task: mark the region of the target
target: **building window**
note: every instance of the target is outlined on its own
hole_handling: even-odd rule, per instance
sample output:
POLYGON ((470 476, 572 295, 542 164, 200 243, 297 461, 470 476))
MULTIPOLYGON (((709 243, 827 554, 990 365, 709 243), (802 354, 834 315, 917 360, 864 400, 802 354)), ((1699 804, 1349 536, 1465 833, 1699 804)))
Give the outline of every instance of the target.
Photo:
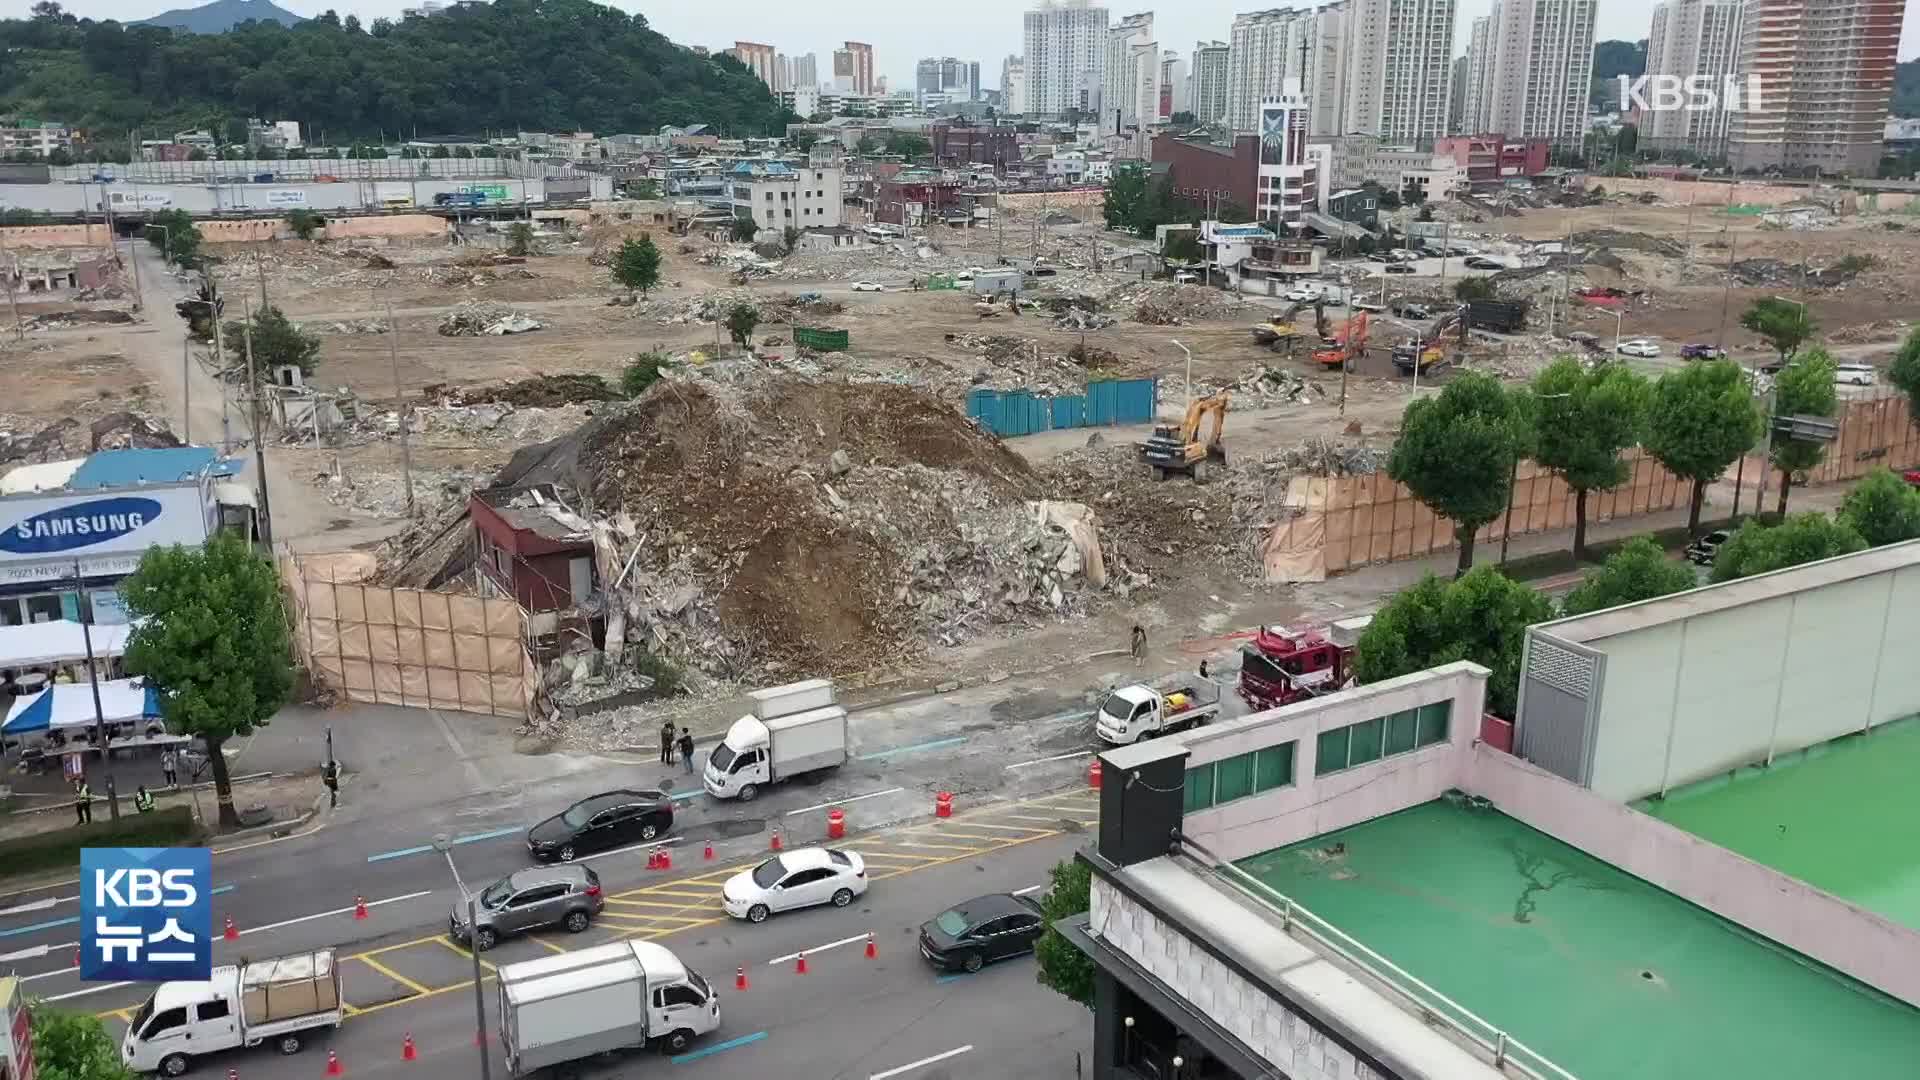
POLYGON ((1184 812, 1192 813, 1256 794, 1288 786, 1293 783, 1294 742, 1288 742, 1276 746, 1242 754, 1188 770, 1184 795, 1184 812))
POLYGON ((1447 741, 1450 722, 1451 701, 1430 704, 1350 725, 1321 732, 1316 743, 1315 776, 1323 776, 1447 741))

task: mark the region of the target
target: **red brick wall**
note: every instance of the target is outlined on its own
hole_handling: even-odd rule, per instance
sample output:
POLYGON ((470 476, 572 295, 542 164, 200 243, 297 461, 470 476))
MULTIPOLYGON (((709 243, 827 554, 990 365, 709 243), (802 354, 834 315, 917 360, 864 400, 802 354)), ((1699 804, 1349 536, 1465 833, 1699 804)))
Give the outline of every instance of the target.
POLYGON ((1190 144, 1167 135, 1159 135, 1153 141, 1153 163, 1167 163, 1176 198, 1199 203, 1208 194, 1221 194, 1251 212, 1256 206, 1258 171, 1258 137, 1250 135, 1238 136, 1231 155, 1216 149, 1190 144))

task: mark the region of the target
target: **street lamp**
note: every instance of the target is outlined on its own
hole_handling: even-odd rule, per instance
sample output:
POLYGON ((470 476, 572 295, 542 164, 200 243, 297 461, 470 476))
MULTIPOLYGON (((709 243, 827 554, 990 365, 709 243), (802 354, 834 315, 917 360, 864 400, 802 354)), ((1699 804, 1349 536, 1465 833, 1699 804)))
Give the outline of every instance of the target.
POLYGON ((477 911, 477 896, 464 885, 450 852, 452 841, 447 833, 436 833, 432 840, 432 847, 443 854, 458 886, 465 898, 468 918, 468 945, 472 962, 474 997, 476 1012, 476 1045, 479 1051, 481 1080, 490 1080, 489 1051, 483 985, 482 965, 479 957, 477 911))
POLYGON ((1614 354, 1616 358, 1620 355, 1620 350, 1623 320, 1625 311, 1624 307, 1613 311, 1616 319, 1616 333, 1614 341, 1614 354))
POLYGON ((1188 407, 1191 406, 1193 400, 1192 377, 1192 355, 1189 349, 1176 339, 1170 339, 1175 346, 1180 348, 1185 355, 1186 360, 1185 379, 1185 389, 1188 407))

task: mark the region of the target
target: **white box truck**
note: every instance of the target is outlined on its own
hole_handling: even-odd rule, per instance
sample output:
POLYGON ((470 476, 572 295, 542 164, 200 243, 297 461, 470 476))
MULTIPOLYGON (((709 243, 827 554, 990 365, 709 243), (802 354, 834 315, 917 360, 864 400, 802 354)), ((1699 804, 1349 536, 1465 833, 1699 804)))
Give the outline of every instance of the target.
POLYGON ((299 1051, 304 1032, 340 1025, 344 1018, 339 970, 331 949, 236 965, 215 966, 208 981, 170 981, 159 984, 150 998, 138 1009, 124 1036, 121 1049, 122 1062, 130 1069, 176 1077, 186 1073, 194 1057, 271 1042, 282 1055, 299 1051))
POLYGON ((638 1049, 655 1042, 673 1053, 685 1050, 695 1037, 713 1031, 721 1022, 717 998, 709 984, 665 947, 649 942, 627 941, 498 967, 500 1035, 509 1077, 518 1077, 608 1051, 638 1049))
POLYGON ((816 679, 753 692, 754 712, 735 721, 721 744, 710 753, 702 778, 706 791, 714 797, 752 800, 764 786, 807 773, 841 766, 847 759, 847 711, 839 705, 832 680, 816 679))

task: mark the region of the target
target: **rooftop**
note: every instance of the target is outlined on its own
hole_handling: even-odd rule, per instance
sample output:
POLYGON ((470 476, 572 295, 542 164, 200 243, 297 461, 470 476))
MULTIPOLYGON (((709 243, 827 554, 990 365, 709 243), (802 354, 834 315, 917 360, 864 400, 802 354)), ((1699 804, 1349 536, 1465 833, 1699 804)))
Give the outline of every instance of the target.
POLYGON ((476 492, 475 497, 488 506, 513 529, 531 534, 555 543, 586 543, 591 537, 591 525, 565 504, 552 484, 541 483, 523 487, 499 487, 476 492))
POLYGON ((75 490, 137 486, 141 484, 170 483, 193 479, 210 468, 215 475, 233 475, 239 471, 239 462, 232 460, 216 461, 217 453, 212 447, 182 446, 169 448, 132 448, 97 452, 86 458, 72 476, 67 486, 75 490))
POLYGON ((1864 1080, 1910 1076, 1920 1048, 1920 1012, 1733 925, 1500 813, 1437 800, 1243 860, 1239 867, 1322 916, 1408 972, 1532 1047, 1581 1080, 1630 1076, 1654 1080, 1793 1080, 1818 1074, 1864 1080))
POLYGON ((1920 789, 1912 781, 1920 769, 1920 716, 1877 727, 1870 735, 1850 736, 1774 759, 1773 766, 1744 768, 1732 775, 1670 791, 1665 799, 1635 803, 1637 809, 1910 928, 1920 931, 1920 789))

